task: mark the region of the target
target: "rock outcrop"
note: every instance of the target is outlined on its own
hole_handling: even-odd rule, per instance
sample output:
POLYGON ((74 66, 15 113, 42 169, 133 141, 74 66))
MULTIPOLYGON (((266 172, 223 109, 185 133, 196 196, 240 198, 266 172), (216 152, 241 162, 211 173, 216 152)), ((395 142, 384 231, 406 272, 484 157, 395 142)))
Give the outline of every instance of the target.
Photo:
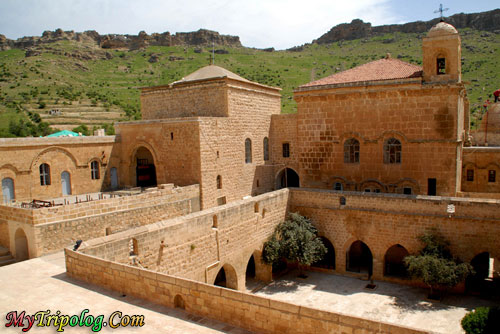
POLYGON ((118 48, 131 49, 138 49, 150 46, 174 46, 178 45, 191 46, 210 46, 214 43, 219 46, 237 47, 241 47, 241 43, 238 36, 222 35, 217 32, 203 29, 193 32, 182 32, 171 35, 169 32, 148 34, 142 31, 137 35, 129 35, 111 34, 101 35, 95 31, 86 31, 81 33, 72 31, 65 31, 58 29, 54 31, 44 31, 41 37, 23 37, 16 40, 11 40, 0 34, 0 50, 6 50, 15 48, 20 49, 27 49, 38 46, 64 40, 92 44, 104 49, 114 49, 118 48))
MULTIPOLYGON (((359 19, 355 19, 350 23, 341 24, 334 27, 312 43, 325 44, 336 42, 342 40, 349 40, 368 37, 390 33, 400 32, 407 33, 422 33, 426 32, 434 25, 439 22, 439 18, 429 21, 420 21, 403 24, 385 25, 372 27, 371 23, 366 23, 359 19)), ((497 32, 500 33, 500 9, 479 13, 467 14, 461 13, 445 18, 446 22, 451 24, 457 28, 472 28, 478 30, 497 32)))

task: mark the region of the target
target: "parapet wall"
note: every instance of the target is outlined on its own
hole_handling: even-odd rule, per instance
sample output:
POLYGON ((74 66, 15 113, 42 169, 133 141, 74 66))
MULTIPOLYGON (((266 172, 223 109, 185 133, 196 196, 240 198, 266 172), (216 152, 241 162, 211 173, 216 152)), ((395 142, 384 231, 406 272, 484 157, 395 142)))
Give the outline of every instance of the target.
POLYGON ((203 283, 187 279, 160 273, 98 258, 90 255, 65 249, 67 272, 69 276, 119 292, 172 308, 181 307, 190 313, 219 320, 258 333, 288 333, 292 334, 329 333, 358 333, 373 334, 377 333, 410 334, 422 334, 427 332, 316 309, 270 299, 203 283))
POLYGON ((88 202, 47 208, 29 209, 6 206, 0 206, 0 225, 8 226, 9 234, 9 244, 4 244, 14 252, 16 247, 9 247, 15 244, 15 233, 20 227, 27 237, 30 258, 40 256, 63 248, 80 239, 87 240, 128 229, 132 227, 146 225, 164 219, 188 214, 200 210, 199 195, 199 184, 175 189, 171 184, 165 187, 135 195, 110 198, 88 202))
MULTIPOLYGON (((500 263, 500 201, 491 199, 414 196, 350 192, 337 192, 333 191, 297 188, 290 190, 290 211, 298 212, 310 218, 318 229, 320 234, 331 242, 335 250, 335 270, 339 273, 347 273, 347 255, 353 242, 360 240, 368 246, 373 257, 373 278, 383 280, 394 280, 385 275, 385 256, 390 247, 397 245, 403 246, 410 254, 416 254, 421 250, 422 246, 417 237, 434 229, 449 241, 452 254, 469 263, 478 254, 488 252, 490 257, 494 258, 496 263, 500 263), (345 200, 345 206, 340 203, 342 196, 345 200)), ((500 271, 500 267, 495 266, 494 271, 500 271)))
MULTIPOLYGON (((285 219, 288 203, 288 190, 284 189, 226 205, 140 227, 109 236, 88 241, 81 246, 81 252, 104 259, 121 263, 130 263, 129 255, 131 240, 136 244, 135 253, 142 267, 164 273, 172 274, 207 283, 213 283, 220 268, 230 266, 235 274, 234 288, 241 288, 245 286, 246 267, 251 256, 260 252, 263 244, 272 233, 276 225, 285 219)), ((255 260, 256 266, 260 265, 260 258, 255 260)))

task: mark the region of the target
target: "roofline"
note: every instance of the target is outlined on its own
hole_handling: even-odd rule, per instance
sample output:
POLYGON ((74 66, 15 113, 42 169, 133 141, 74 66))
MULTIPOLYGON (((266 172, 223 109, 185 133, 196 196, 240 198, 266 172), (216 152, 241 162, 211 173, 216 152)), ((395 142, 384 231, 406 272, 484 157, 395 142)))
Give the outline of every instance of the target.
POLYGON ((360 81, 356 82, 352 82, 333 84, 329 84, 309 86, 300 86, 293 91, 294 93, 305 92, 309 91, 330 89, 341 88, 357 87, 366 86, 377 86, 397 84, 403 84, 422 83, 423 79, 421 76, 416 78, 404 78, 400 79, 380 80, 360 81))
POLYGON ((277 91, 283 90, 279 87, 268 86, 248 80, 240 80, 233 78, 231 78, 226 75, 224 76, 215 77, 209 78, 201 79, 186 81, 179 81, 175 82, 165 85, 154 86, 148 87, 140 87, 141 92, 147 92, 164 89, 172 89, 178 87, 182 87, 205 82, 216 81, 222 81, 220 80, 229 81, 234 81, 248 84, 267 89, 277 91))

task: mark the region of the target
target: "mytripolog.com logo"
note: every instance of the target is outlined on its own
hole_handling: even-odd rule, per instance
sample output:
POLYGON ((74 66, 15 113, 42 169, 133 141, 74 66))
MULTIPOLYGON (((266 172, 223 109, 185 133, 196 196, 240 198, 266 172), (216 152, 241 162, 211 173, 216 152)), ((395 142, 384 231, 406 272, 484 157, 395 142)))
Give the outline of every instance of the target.
POLYGON ((104 327, 108 326, 114 329, 121 327, 142 327, 145 323, 145 319, 144 315, 123 315, 121 311, 116 311, 111 314, 106 321, 104 315, 93 316, 89 314, 89 310, 85 309, 78 315, 64 315, 59 311, 51 315, 51 310, 43 311, 39 311, 32 315, 28 315, 25 311, 20 312, 14 311, 7 313, 6 318, 7 322, 4 327, 18 327, 24 332, 28 332, 34 327, 55 327, 57 332, 64 332, 65 327, 88 327, 94 332, 99 332, 104 327))

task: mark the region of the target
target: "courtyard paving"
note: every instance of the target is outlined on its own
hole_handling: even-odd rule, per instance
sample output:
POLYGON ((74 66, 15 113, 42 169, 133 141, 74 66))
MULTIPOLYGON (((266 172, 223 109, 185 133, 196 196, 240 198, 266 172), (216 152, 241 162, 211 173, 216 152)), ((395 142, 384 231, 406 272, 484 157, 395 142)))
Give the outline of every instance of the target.
MULTIPOLYGON (((38 311, 50 310, 53 315, 59 310, 62 315, 79 315, 85 309, 89 309, 89 314, 95 316, 104 315, 104 322, 115 311, 120 311, 125 315, 145 315, 145 323, 144 327, 121 327, 114 329, 104 326, 101 332, 106 333, 157 333, 180 334, 214 334, 218 333, 239 334, 251 334, 251 333, 224 323, 192 315, 181 310, 168 308, 128 296, 123 297, 117 293, 78 281, 68 277, 65 272, 65 265, 63 251, 54 254, 6 266, 0 268, 0 333, 22 333, 21 328, 5 327, 7 314, 11 311, 24 311, 31 316, 38 311)), ((90 327, 72 327, 67 326, 63 333, 93 333, 90 327)), ((57 333, 55 327, 32 327, 29 333, 57 333)))
MULTIPOLYGON (((115 311, 120 311, 125 315, 145 315, 145 325, 139 328, 123 327, 116 329, 104 327, 101 332, 128 333, 168 333, 183 334, 206 333, 251 334, 250 332, 216 321, 192 315, 181 310, 168 308, 81 282, 68 277, 65 272, 64 256, 62 252, 6 266, 0 268, 0 333, 21 333, 21 328, 6 328, 6 315, 11 311, 24 311, 31 316, 38 311, 50 310, 52 315, 59 311, 64 315, 78 315, 86 308, 92 316, 104 315, 104 320, 115 311)), ((440 303, 425 301, 426 290, 413 288, 384 282, 376 282, 377 288, 374 292, 363 289, 368 282, 354 278, 314 272, 309 272, 306 279, 297 278, 297 272, 290 272, 279 280, 265 286, 255 282, 248 284, 249 288, 258 290, 255 294, 320 309, 407 326, 445 334, 463 333, 460 326, 460 321, 464 314, 475 307, 495 304, 478 298, 449 295, 440 303)), ((64 328, 66 333, 93 333, 89 327, 68 327, 64 328)), ((30 332, 39 333, 56 333, 55 327, 33 327, 30 332)))
POLYGON ((427 290, 390 283, 374 281, 377 286, 375 290, 365 289, 367 281, 356 278, 317 272, 308 272, 306 279, 298 278, 297 271, 292 271, 254 293, 260 296, 310 307, 399 325, 424 330, 435 333, 452 334, 460 334, 464 333, 459 322, 467 312, 479 306, 492 306, 496 303, 474 297, 448 294, 439 302, 433 302, 426 300, 427 290))

